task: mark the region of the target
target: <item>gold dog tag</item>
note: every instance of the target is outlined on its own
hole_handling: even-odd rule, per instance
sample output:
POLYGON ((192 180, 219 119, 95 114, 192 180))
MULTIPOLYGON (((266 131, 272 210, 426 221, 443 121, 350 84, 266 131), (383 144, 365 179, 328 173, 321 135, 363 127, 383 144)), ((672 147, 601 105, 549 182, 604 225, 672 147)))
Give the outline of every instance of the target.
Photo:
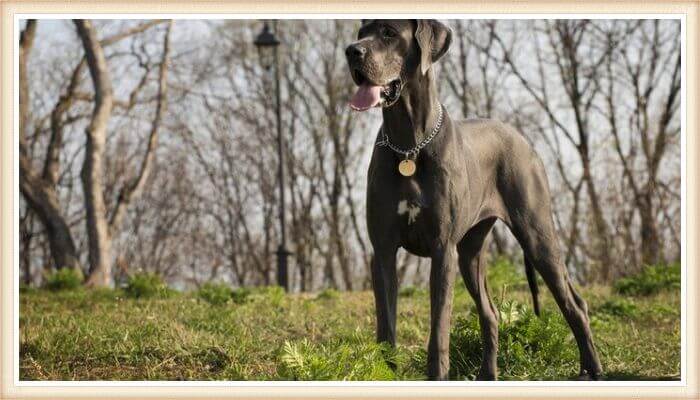
POLYGON ((398 168, 400 174, 406 177, 410 177, 411 176, 415 173, 416 169, 416 165, 414 161, 410 159, 407 158, 400 162, 398 168))

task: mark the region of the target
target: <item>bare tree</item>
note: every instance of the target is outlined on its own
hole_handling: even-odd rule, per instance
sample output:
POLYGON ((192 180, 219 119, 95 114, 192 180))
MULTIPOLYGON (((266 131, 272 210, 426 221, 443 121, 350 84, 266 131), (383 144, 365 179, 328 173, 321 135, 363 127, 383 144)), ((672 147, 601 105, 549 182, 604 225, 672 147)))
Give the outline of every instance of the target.
POLYGON ((305 21, 298 25, 299 35, 304 38, 305 53, 290 52, 290 69, 287 75, 288 84, 299 108, 289 110, 310 135, 311 147, 297 148, 290 158, 300 161, 308 157, 309 149, 314 154, 312 166, 303 168, 314 175, 305 177, 315 183, 314 188, 328 234, 325 240, 315 239, 324 260, 324 271, 329 283, 335 287, 353 290, 356 281, 355 270, 357 265, 366 266, 370 259, 362 230, 357 198, 352 197, 356 183, 356 176, 350 176, 355 171, 363 149, 373 140, 373 136, 362 138, 357 135, 363 129, 367 129, 346 105, 354 86, 347 74, 343 52, 347 37, 352 34, 353 26, 341 21, 329 21, 325 26, 321 24, 309 24, 305 21), (349 234, 358 251, 352 255, 350 248, 349 234), (335 273, 335 264, 339 267, 340 276, 335 273), (326 29, 326 35, 322 35, 319 29, 326 29))
POLYGON ((659 172, 664 158, 668 153, 668 145, 680 132, 680 126, 674 117, 679 113, 681 81, 681 63, 680 42, 672 40, 680 34, 680 25, 665 29, 659 20, 626 22, 619 28, 617 23, 604 32, 608 45, 615 55, 607 59, 604 70, 599 74, 605 95, 605 107, 600 111, 608 122, 615 149, 627 183, 632 192, 632 200, 640 219, 639 227, 641 262, 645 264, 654 264, 664 260, 658 224, 661 210, 658 206, 658 188, 664 184, 659 172), (627 88, 631 88, 632 112, 627 114, 622 105, 618 104, 618 98, 627 88), (641 154, 643 161, 637 162, 637 154, 641 154), (619 126, 626 123, 626 127, 619 126))
POLYGON ((103 154, 107 135, 108 121, 112 111, 113 103, 112 86, 104 53, 91 22, 86 20, 75 20, 76 27, 84 48, 90 73, 94 87, 95 106, 90 123, 86 131, 87 138, 84 161, 81 174, 83 185, 89 248, 89 275, 87 283, 90 286, 108 286, 111 282, 111 245, 108 223, 106 217, 106 209, 103 192, 103 154))
POLYGON ((52 258, 56 268, 66 267, 80 269, 79 257, 67 222, 60 207, 56 186, 58 179, 57 171, 59 160, 60 133, 57 127, 53 132, 42 174, 38 173, 33 166, 29 155, 26 140, 30 114, 29 106, 30 102, 27 71, 27 65, 34 39, 37 25, 36 20, 28 20, 20 38, 19 71, 19 77, 20 119, 19 123, 20 135, 19 142, 20 152, 20 190, 31 208, 37 215, 45 228, 51 249, 52 258))
POLYGON ((111 267, 111 246, 112 236, 119 227, 125 209, 132 200, 140 194, 151 167, 159 129, 165 108, 167 88, 167 67, 168 59, 170 23, 164 40, 163 53, 159 71, 159 88, 156 113, 150 133, 145 155, 136 178, 121 190, 117 203, 110 219, 108 217, 103 190, 103 176, 104 152, 109 123, 114 101, 110 75, 102 46, 97 37, 97 33, 89 20, 75 20, 76 29, 82 42, 94 88, 94 108, 91 120, 85 132, 87 138, 84 161, 81 174, 83 186, 86 215, 86 224, 89 247, 89 274, 86 284, 90 286, 109 286, 112 280, 111 267))
MULTIPOLYGON (((47 117, 36 117, 35 131, 31 135, 31 143, 27 143, 29 124, 30 113, 27 107, 29 100, 29 80, 27 76, 27 67, 28 57, 35 37, 36 21, 29 20, 22 36, 21 44, 20 81, 21 117, 20 154, 20 189, 31 211, 37 215, 45 229, 46 236, 50 245, 54 266, 58 268, 66 267, 81 269, 79 253, 71 231, 72 223, 70 215, 66 215, 60 201, 59 184, 67 175, 61 172, 61 161, 65 146, 64 131, 68 125, 83 118, 80 113, 68 115, 71 109, 81 97, 78 89, 80 85, 82 73, 87 62, 85 56, 80 60, 70 74, 67 84, 51 109, 47 117), (49 121, 49 135, 41 174, 36 170, 31 159, 37 157, 30 152, 43 132, 43 121, 49 121)), ((98 43, 102 46, 110 46, 128 37, 142 32, 163 21, 151 21, 108 37, 98 43)))

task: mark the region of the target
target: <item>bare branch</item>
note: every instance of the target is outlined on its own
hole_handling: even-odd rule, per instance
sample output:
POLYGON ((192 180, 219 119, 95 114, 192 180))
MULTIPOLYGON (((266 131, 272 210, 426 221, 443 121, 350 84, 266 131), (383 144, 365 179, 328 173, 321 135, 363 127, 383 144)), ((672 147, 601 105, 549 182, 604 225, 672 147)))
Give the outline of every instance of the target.
POLYGON ((134 180, 122 188, 119 194, 116 206, 109 224, 112 233, 119 228, 123 215, 131 201, 140 195, 151 170, 158 140, 158 135, 161 123, 167 107, 167 77, 170 49, 170 34, 172 26, 172 21, 170 21, 167 26, 163 44, 163 53, 159 69, 159 78, 157 102, 155 115, 151 125, 146 151, 140 167, 139 172, 134 180))

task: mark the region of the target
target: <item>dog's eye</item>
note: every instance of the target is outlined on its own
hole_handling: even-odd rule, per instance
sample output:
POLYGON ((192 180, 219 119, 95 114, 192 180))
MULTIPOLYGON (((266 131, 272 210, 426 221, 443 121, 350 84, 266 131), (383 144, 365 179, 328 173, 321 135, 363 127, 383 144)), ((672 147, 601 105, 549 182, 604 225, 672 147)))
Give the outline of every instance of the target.
POLYGON ((381 35, 385 38, 392 38, 396 36, 396 32, 386 27, 383 27, 381 30, 381 35))

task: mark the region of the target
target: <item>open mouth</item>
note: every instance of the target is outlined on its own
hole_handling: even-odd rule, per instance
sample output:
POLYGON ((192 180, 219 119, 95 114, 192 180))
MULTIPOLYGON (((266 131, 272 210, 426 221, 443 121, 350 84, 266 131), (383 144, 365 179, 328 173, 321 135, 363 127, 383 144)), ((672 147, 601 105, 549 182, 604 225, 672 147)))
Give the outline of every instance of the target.
POLYGON ((365 111, 373 107, 387 107, 393 105, 399 98, 402 86, 402 80, 399 78, 392 80, 386 84, 382 85, 376 84, 366 77, 360 70, 355 68, 351 72, 353 79, 358 86, 358 90, 353 96, 350 101, 350 107, 357 111, 365 111))

